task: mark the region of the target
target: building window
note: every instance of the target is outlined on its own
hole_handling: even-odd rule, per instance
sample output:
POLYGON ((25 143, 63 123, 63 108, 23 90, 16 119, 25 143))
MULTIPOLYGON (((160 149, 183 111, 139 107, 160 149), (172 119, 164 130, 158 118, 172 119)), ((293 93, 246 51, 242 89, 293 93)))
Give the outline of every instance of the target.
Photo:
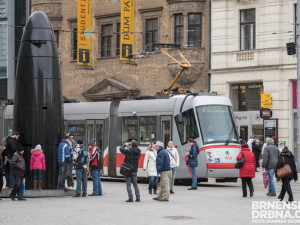
POLYGON ((263 83, 245 83, 241 84, 232 84, 231 87, 231 100, 233 105, 234 111, 256 111, 260 109, 261 101, 261 95, 263 92, 263 83))
POLYGON ((7 77, 7 41, 7 22, 1 22, 0 25, 0 78, 7 77))
POLYGON ((111 24, 109 25, 105 25, 101 26, 101 57, 111 57, 112 55, 112 49, 113 29, 113 25, 111 24))
POLYGON ((150 51, 154 51, 154 47, 150 45, 153 44, 158 43, 158 20, 157 18, 155 19, 147 19, 146 22, 146 42, 147 50, 150 51))
POLYGON ((117 23, 117 28, 116 37, 117 35, 116 40, 116 55, 119 56, 120 54, 120 23, 117 23))
POLYGON ((73 28, 73 33, 72 48, 72 58, 73 60, 77 60, 77 28, 73 28))
POLYGON ((56 39, 58 49, 59 47, 59 30, 54 30, 54 34, 56 39))
POLYGON ((183 33, 183 29, 184 23, 183 25, 184 19, 182 18, 184 18, 182 14, 176 14, 175 17, 175 21, 174 38, 174 42, 175 44, 179 44, 182 45, 183 43, 184 34, 183 33))
POLYGON ((248 50, 255 49, 255 9, 249 9, 245 10, 241 10, 240 13, 240 49, 243 50, 248 50))
POLYGON ((201 14, 199 13, 192 13, 188 15, 188 46, 192 47, 196 47, 201 46, 201 35, 202 37, 201 30, 201 25, 202 23, 201 18, 201 14))

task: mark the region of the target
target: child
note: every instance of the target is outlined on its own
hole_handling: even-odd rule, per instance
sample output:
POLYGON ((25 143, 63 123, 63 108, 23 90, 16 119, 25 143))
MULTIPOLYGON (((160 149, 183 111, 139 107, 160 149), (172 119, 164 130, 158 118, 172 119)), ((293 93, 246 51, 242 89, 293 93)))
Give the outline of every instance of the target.
POLYGON ((45 170, 45 158, 43 152, 41 148, 41 145, 38 144, 35 148, 31 150, 32 156, 31 154, 30 168, 33 172, 34 192, 37 188, 37 183, 39 192, 42 188, 42 170, 46 171, 45 170))

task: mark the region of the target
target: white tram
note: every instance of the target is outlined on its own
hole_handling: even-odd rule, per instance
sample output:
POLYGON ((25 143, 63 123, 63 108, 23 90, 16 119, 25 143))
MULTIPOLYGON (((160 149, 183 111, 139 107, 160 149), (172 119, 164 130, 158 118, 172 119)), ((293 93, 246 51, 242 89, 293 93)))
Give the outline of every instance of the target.
MULTIPOLYGON (((118 149, 122 144, 133 139, 138 140, 142 154, 139 163, 138 178, 147 178, 147 172, 142 170, 146 149, 150 141, 161 140, 166 146, 169 140, 172 140, 177 147, 180 158, 180 167, 177 172, 176 179, 181 180, 190 179, 191 176, 185 162, 186 151, 189 147, 187 140, 192 137, 197 141, 199 148, 197 175, 199 181, 207 181, 208 178, 215 178, 217 182, 236 182, 238 175, 238 171, 234 167, 236 161, 236 157, 240 150, 240 144, 233 117, 232 106, 230 101, 227 97, 192 94, 174 96, 166 99, 137 100, 101 102, 64 103, 64 127, 65 131, 70 131, 74 137, 75 141, 79 139, 83 140, 85 144, 92 140, 96 140, 97 145, 104 150, 104 168, 103 172, 104 176, 115 177, 121 176, 119 170, 124 158, 118 149)), ((3 112, 3 119, 1 119, 3 130, 3 136, 9 135, 12 126, 13 106, 7 106, 3 112)))

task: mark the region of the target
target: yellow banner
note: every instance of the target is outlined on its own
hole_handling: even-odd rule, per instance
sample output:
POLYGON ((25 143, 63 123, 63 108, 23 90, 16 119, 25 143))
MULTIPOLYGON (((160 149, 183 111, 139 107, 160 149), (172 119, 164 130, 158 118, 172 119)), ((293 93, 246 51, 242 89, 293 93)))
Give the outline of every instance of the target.
POLYGON ((91 37, 92 33, 91 28, 91 0, 77 0, 77 64, 79 65, 83 65, 90 66, 91 64, 91 37))
POLYGON ((272 99, 271 94, 261 94, 261 107, 264 108, 271 108, 272 106, 272 99))
POLYGON ((134 47, 134 0, 122 0, 121 3, 121 28, 120 33, 121 31, 120 50, 120 60, 131 61, 133 61, 134 47))

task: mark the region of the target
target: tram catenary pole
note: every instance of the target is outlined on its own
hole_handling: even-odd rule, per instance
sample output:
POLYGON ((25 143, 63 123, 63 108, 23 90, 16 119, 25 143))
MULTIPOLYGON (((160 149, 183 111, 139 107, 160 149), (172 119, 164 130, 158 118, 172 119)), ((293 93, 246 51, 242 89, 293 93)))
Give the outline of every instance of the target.
POLYGON ((297 0, 296 17, 296 37, 297 55, 297 150, 296 155, 297 159, 296 160, 298 171, 300 170, 300 117, 299 119, 300 113, 300 0, 297 0))

